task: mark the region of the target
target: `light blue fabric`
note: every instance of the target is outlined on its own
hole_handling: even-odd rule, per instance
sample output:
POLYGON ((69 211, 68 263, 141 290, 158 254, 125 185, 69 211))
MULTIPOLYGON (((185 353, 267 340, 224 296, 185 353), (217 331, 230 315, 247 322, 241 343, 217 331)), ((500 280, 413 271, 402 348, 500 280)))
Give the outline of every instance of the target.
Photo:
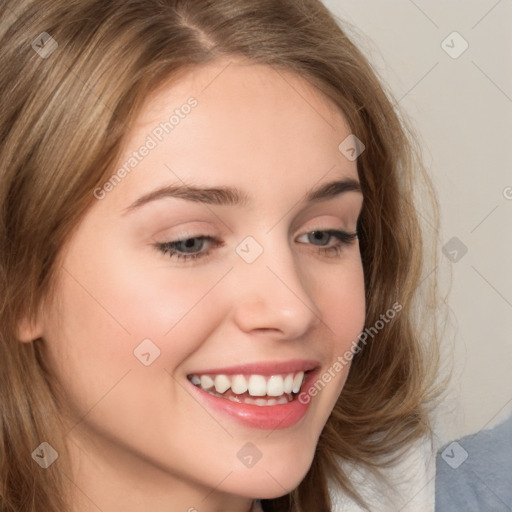
POLYGON ((438 452, 436 464, 436 489, 435 493, 436 507, 436 512, 512 512, 512 507, 512 416, 492 429, 481 431, 475 434, 466 436, 455 442, 449 444, 438 452))

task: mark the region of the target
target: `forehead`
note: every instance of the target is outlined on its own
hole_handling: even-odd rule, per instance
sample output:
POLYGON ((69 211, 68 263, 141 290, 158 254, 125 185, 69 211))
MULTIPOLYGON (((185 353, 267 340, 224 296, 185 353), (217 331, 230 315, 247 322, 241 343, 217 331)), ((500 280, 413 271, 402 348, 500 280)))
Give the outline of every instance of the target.
POLYGON ((194 119, 207 129, 214 125, 217 129, 211 135, 221 130, 226 132, 230 128, 237 127, 231 134, 245 137, 249 134, 261 140, 266 131, 274 136, 279 128, 290 129, 294 121, 301 121, 305 124, 295 125, 290 135, 297 135, 301 132, 314 138, 314 133, 320 131, 321 136, 349 130, 348 124, 340 110, 331 100, 311 84, 307 79, 289 71, 275 69, 269 66, 224 58, 204 66, 192 68, 177 80, 165 83, 149 97, 133 131, 143 128, 147 129, 153 126, 182 105, 191 97, 198 99, 198 105, 187 124, 194 124, 194 119), (263 121, 268 128, 263 133, 260 129, 263 121))
POLYGON ((150 150, 137 164, 123 184, 125 194, 147 193, 157 181, 159 185, 179 182, 196 183, 212 186, 229 185, 277 196, 277 191, 294 193, 294 186, 309 187, 319 182, 323 176, 357 178, 356 164, 345 157, 338 148, 341 142, 350 135, 350 128, 341 111, 326 97, 306 80, 293 73, 274 69, 266 65, 250 64, 236 60, 224 59, 208 65, 191 69, 177 80, 164 84, 148 97, 138 117, 130 128, 118 166, 126 164, 137 150, 152 141, 150 150))

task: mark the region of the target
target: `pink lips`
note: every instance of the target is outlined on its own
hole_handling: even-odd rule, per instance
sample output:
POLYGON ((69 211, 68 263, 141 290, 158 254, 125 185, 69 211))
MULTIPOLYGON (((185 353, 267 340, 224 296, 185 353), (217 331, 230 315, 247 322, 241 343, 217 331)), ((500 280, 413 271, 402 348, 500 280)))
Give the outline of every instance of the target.
POLYGON ((301 371, 305 372, 313 370, 320 366, 320 362, 312 360, 295 359, 281 362, 263 362, 251 363, 222 368, 213 368, 205 369, 191 373, 196 375, 213 374, 217 375, 220 374, 232 375, 239 374, 257 374, 267 376, 288 373, 296 373, 301 371))
MULTIPOLYGON (((311 402, 303 403, 295 396, 293 400, 285 404, 266 406, 261 406, 250 404, 233 402, 225 398, 215 396, 190 383, 193 392, 197 394, 198 400, 207 407, 226 415, 246 427, 272 430, 288 428, 298 423, 305 415, 311 402)), ((311 360, 300 360, 296 359, 282 362, 261 362, 241 365, 224 368, 211 368, 195 372, 195 376, 208 374, 213 375, 223 374, 227 375, 244 374, 257 374, 266 376, 287 373, 306 372, 305 380, 301 389, 307 389, 314 381, 319 371, 319 362, 311 360)))

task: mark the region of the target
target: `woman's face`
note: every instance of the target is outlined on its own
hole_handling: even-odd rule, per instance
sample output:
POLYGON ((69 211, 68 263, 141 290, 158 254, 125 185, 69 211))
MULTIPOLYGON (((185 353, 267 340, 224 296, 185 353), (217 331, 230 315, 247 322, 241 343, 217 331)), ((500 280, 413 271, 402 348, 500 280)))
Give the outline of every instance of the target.
POLYGON ((299 485, 311 464, 318 438, 337 400, 348 373, 348 360, 336 366, 363 328, 365 312, 363 274, 358 241, 328 232, 355 232, 363 196, 353 185, 325 187, 329 182, 358 181, 355 159, 346 157, 338 147, 351 133, 341 113, 301 78, 263 66, 223 60, 194 71, 150 97, 129 136, 114 177, 94 193, 97 198, 64 249, 54 299, 37 321, 51 369, 64 389, 70 441, 77 464, 74 479, 83 494, 103 510, 157 509, 171 498, 176 510, 212 510, 231 499, 281 496, 299 485), (325 378, 305 406, 291 391, 301 385, 301 372, 307 372, 302 392, 325 378), (187 187, 210 190, 189 192, 187 187))

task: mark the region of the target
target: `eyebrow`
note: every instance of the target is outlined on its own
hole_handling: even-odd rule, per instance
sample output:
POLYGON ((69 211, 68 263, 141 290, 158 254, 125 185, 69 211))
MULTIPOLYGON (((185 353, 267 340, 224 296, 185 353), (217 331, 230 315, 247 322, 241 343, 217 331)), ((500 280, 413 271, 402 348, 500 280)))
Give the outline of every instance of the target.
MULTIPOLYGON (((249 196, 241 190, 236 188, 222 186, 218 187, 204 187, 180 184, 163 187, 142 196, 124 210, 124 214, 136 210, 149 203, 166 198, 177 198, 199 203, 214 205, 242 206, 246 206, 251 202, 249 196)), ((327 200, 348 192, 356 192, 362 194, 360 183, 356 180, 351 178, 345 178, 340 180, 329 182, 322 185, 309 191, 306 195, 303 202, 309 203, 327 200)))

